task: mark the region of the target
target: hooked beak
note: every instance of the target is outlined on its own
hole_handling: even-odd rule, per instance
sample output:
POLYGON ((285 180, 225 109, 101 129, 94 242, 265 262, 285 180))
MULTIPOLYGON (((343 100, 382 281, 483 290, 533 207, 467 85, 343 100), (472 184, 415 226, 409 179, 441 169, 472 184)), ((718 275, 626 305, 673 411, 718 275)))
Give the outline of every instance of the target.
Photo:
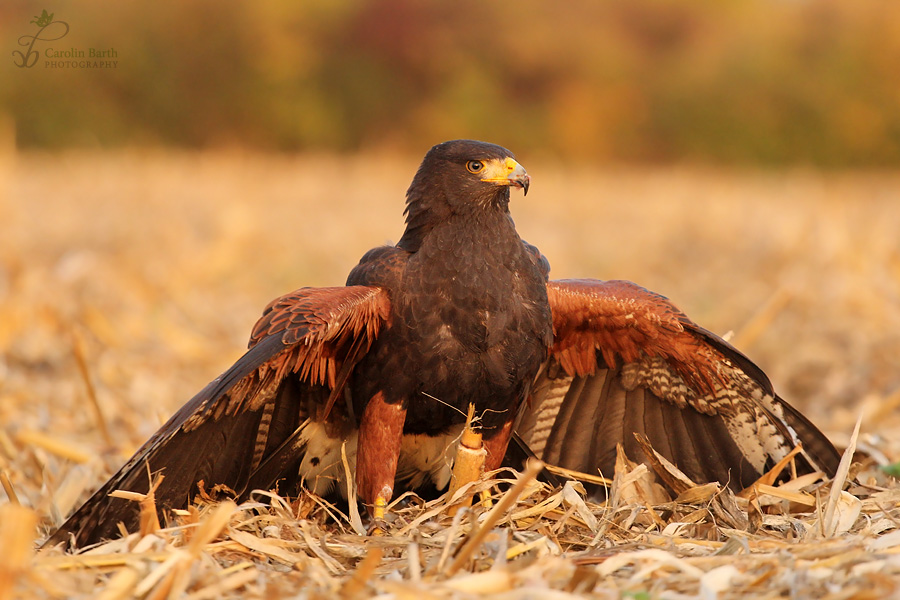
POLYGON ((504 161, 493 161, 489 164, 484 173, 485 176, 481 180, 499 185, 519 187, 523 189, 524 195, 527 195, 530 184, 530 177, 522 166, 518 162, 511 158, 507 157, 504 161))

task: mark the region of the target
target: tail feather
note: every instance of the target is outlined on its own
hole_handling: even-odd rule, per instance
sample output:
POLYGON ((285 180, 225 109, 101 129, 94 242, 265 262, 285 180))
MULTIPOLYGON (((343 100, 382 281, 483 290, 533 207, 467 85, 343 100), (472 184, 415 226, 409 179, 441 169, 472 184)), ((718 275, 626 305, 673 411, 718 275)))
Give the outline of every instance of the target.
MULTIPOLYGON (((622 369, 599 369, 595 374, 573 377, 553 368, 545 370, 542 379, 554 379, 552 385, 545 381, 537 381, 531 405, 526 408, 518 430, 523 442, 530 445, 532 437, 538 441, 539 455, 546 462, 572 470, 613 477, 617 444, 621 444, 631 460, 644 460, 643 452, 634 435, 644 434, 655 450, 676 465, 690 478, 698 482, 716 481, 738 491, 753 483, 798 440, 806 450, 796 461, 799 473, 820 470, 833 475, 840 457, 827 438, 796 410, 775 395, 765 396, 767 402, 756 402, 751 399, 738 399, 730 410, 709 414, 660 398, 647 386, 625 389, 622 369), (548 412, 554 415, 548 436, 534 424, 549 419, 548 412), (774 405, 778 411, 766 410, 766 403, 774 405)), ((605 490, 592 484, 590 494, 595 499, 605 498, 605 490)))

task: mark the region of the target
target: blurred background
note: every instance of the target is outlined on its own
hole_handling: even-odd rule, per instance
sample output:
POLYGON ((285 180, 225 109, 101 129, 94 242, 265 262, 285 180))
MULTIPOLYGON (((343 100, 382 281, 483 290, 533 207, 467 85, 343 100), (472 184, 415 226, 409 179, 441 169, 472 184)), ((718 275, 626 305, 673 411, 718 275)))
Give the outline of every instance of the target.
POLYGON ((723 164, 846 166, 894 166, 900 159, 900 5, 892 0, 849 2, 838 0, 575 0, 563 6, 532 0, 509 4, 467 0, 450 3, 433 0, 261 0, 160 0, 150 12, 139 4, 103 1, 76 3, 4 2, 0 10, 0 33, 6 48, 36 27, 28 23, 45 8, 71 26, 68 36, 46 47, 116 49, 119 63, 116 69, 45 69, 42 60, 33 69, 12 69, 6 60, 0 107, 15 124, 17 143, 23 148, 104 147, 150 145, 205 148, 229 145, 276 151, 394 149, 419 153, 437 140, 463 136, 498 140, 530 156, 653 163, 689 160, 723 164))
POLYGON ((0 137, 0 463, 26 501, 46 516, 64 514, 192 395, 240 356, 253 323, 270 299, 303 285, 339 285, 366 249, 400 238, 404 192, 425 150, 439 141, 469 136, 512 148, 535 180, 529 197, 514 196, 512 210, 521 234, 549 256, 555 277, 623 278, 665 294, 700 324, 730 339, 763 367, 783 396, 809 414, 840 446, 864 411, 863 446, 882 464, 900 460, 900 38, 900 4, 894 0, 574 0, 567 3, 375 0, 159 0, 149 9, 137 2, 0 2, 0 137), (44 54, 33 68, 17 68, 10 55, 44 9, 69 25, 67 37, 35 48, 115 50, 116 68, 49 68, 44 54))

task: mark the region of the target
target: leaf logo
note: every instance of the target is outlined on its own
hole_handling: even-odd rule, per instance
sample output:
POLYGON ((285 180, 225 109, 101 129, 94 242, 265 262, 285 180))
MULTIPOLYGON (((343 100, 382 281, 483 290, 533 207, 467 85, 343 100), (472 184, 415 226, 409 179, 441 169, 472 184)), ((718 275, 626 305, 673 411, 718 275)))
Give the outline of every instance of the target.
POLYGON ((47 14, 46 9, 43 9, 41 16, 36 16, 34 20, 30 21, 30 23, 33 23, 42 28, 45 27, 51 23, 53 19, 54 13, 47 14))
POLYGON ((27 47, 27 51, 16 50, 12 52, 14 59, 14 64, 21 68, 28 68, 32 67, 36 64, 40 54, 34 47, 37 41, 56 41, 66 36, 69 31, 69 25, 65 21, 53 21, 54 13, 49 13, 43 8, 41 15, 37 16, 30 22, 36 25, 40 28, 36 34, 21 36, 18 40, 18 44, 23 47, 27 47), (52 33, 44 33, 50 26, 60 26, 53 28, 52 33), (54 33, 59 33, 54 37, 50 37, 54 33))

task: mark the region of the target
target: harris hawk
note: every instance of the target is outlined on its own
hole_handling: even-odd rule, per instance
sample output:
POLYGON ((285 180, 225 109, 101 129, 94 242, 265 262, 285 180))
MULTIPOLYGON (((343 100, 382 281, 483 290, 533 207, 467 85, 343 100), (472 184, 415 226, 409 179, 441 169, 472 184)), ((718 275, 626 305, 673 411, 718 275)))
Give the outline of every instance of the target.
POLYGON ((228 490, 240 502, 256 488, 291 493, 301 486, 316 494, 347 490, 340 450, 344 442, 359 497, 377 518, 398 489, 445 488, 469 403, 474 405, 487 453, 485 469, 500 467, 514 432, 535 454, 551 463, 573 470, 612 473, 618 443, 633 457, 640 457, 633 433, 644 433, 652 445, 696 481, 718 481, 740 490, 797 446, 803 447, 795 462, 798 472, 835 472, 839 456, 824 434, 775 394, 764 373, 730 344, 693 323, 666 299, 627 282, 589 280, 549 281, 549 261, 519 237, 509 213, 510 188, 529 189, 530 177, 507 149, 483 142, 456 139, 429 149, 406 194, 406 230, 396 245, 371 249, 350 272, 344 287, 302 288, 270 302, 253 329, 247 353, 174 414, 135 455, 45 542, 45 546, 65 542, 77 548, 119 535, 119 522, 134 531, 140 512, 135 502, 108 495, 116 489, 147 493, 152 472, 163 472, 154 496, 160 508, 184 508, 202 487, 228 490))

